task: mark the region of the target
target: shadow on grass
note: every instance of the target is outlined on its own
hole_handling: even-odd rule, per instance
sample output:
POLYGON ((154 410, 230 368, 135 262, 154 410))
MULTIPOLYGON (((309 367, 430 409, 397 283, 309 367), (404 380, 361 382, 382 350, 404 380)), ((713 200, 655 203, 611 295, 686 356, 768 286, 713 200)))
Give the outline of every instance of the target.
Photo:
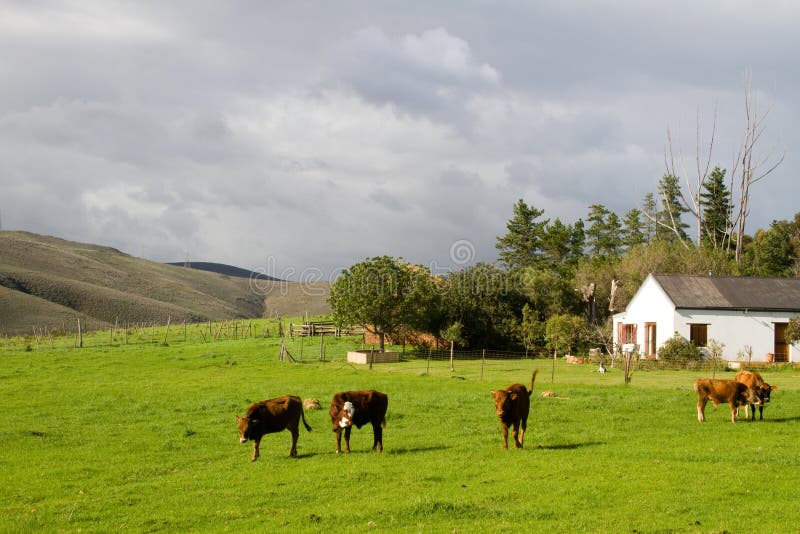
POLYGON ((765 417, 763 420, 753 419, 747 420, 747 422, 768 423, 780 423, 793 422, 800 421, 800 416, 792 416, 794 417, 770 418, 765 417))
POLYGON ((561 444, 547 445, 537 445, 535 448, 537 449, 550 450, 573 450, 581 448, 601 445, 605 445, 607 443, 603 442, 593 441, 594 442, 576 443, 561 444))

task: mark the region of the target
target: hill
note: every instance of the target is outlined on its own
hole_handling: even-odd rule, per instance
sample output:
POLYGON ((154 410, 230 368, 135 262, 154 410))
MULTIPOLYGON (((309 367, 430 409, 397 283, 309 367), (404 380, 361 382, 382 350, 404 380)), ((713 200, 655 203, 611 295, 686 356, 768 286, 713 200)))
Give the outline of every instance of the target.
POLYGON ((241 278, 278 281, 279 279, 265 274, 252 271, 238 267, 219 263, 209 262, 190 262, 188 266, 183 262, 169 262, 168 265, 194 269, 226 275, 241 278))
POLYGON ((134 257, 109 247, 73 242, 53 237, 14 231, 0 231, 0 334, 30 333, 33 327, 64 328, 75 330, 76 318, 81 317, 90 329, 100 329, 116 322, 148 322, 165 323, 168 317, 174 322, 216 320, 239 317, 259 317, 269 313, 277 315, 290 315, 326 313, 327 284, 323 284, 312 291, 296 283, 266 280, 256 280, 159 263, 134 257))

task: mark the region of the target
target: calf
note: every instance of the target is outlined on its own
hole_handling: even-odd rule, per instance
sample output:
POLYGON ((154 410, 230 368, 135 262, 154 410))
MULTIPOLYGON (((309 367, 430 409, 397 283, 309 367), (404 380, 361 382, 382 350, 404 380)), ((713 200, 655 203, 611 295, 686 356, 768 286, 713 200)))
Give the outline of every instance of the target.
POLYGON ((694 381, 694 388, 698 395, 697 414, 699 422, 704 422, 704 410, 707 402, 710 398, 716 410, 719 403, 726 403, 730 404, 731 410, 731 419, 735 424, 737 408, 748 403, 756 403, 758 400, 755 394, 746 385, 734 380, 728 380, 701 378, 694 381))
MULTIPOLYGON (((752 391, 754 392, 758 399, 757 405, 759 409, 760 420, 763 420, 763 409, 765 404, 770 402, 771 391, 777 389, 777 386, 771 386, 765 382, 759 373, 742 370, 735 375, 735 380, 744 384, 752 391)), ((752 419, 755 420, 755 404, 745 404, 746 418, 750 419, 748 411, 748 405, 752 413, 752 419)))
POLYGON ((382 452, 383 448, 382 439, 382 430, 386 425, 385 417, 388 406, 388 395, 374 390, 354 391, 339 392, 334 395, 329 409, 333 430, 336 434, 336 453, 341 453, 341 444, 342 430, 344 430, 345 444, 345 452, 350 454, 350 437, 353 424, 359 429, 368 422, 372 424, 374 438, 372 450, 382 452))
POLYGON ((496 412, 500 421, 503 439, 503 448, 508 449, 508 427, 513 425, 513 436, 515 448, 522 448, 523 446, 530 406, 530 398, 533 391, 534 383, 538 369, 533 372, 530 391, 522 384, 512 384, 504 390, 497 390, 491 392, 495 402, 496 412))
POLYGON ((301 399, 296 396, 287 395, 284 396, 251 404, 244 418, 236 416, 236 420, 240 437, 240 443, 245 443, 248 439, 253 441, 254 445, 252 461, 256 461, 259 456, 259 449, 261 438, 266 434, 279 432, 285 429, 290 431, 292 438, 292 444, 289 456, 297 456, 296 446, 299 435, 299 423, 301 419, 307 431, 311 431, 311 427, 306 423, 301 399))

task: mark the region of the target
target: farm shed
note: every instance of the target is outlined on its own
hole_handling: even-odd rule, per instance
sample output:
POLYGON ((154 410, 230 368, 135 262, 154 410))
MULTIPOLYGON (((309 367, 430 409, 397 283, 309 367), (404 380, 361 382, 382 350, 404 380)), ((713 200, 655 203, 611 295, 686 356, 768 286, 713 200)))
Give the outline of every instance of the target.
POLYGON ((711 339, 724 344, 723 358, 730 361, 737 360, 737 355, 751 348, 753 361, 765 361, 767 353, 774 355, 774 361, 795 362, 800 361, 800 347, 787 344, 785 340, 786 327, 790 319, 800 315, 800 278, 764 278, 667 274, 649 274, 624 311, 613 316, 613 333, 615 346, 639 353, 642 358, 655 357, 659 347, 676 333, 700 347, 706 347, 711 339))

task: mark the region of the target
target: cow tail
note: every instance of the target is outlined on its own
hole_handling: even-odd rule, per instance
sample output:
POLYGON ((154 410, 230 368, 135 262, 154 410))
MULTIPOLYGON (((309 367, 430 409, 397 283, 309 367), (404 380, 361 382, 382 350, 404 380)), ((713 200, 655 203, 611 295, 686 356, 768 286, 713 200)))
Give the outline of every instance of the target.
POLYGON ((531 396, 533 392, 535 379, 537 375, 538 371, 538 369, 535 369, 532 376, 531 385, 528 395, 531 396))
POLYGON ((306 429, 306 430, 310 432, 312 429, 307 423, 304 416, 304 411, 301 405, 301 415, 302 421, 306 429))

